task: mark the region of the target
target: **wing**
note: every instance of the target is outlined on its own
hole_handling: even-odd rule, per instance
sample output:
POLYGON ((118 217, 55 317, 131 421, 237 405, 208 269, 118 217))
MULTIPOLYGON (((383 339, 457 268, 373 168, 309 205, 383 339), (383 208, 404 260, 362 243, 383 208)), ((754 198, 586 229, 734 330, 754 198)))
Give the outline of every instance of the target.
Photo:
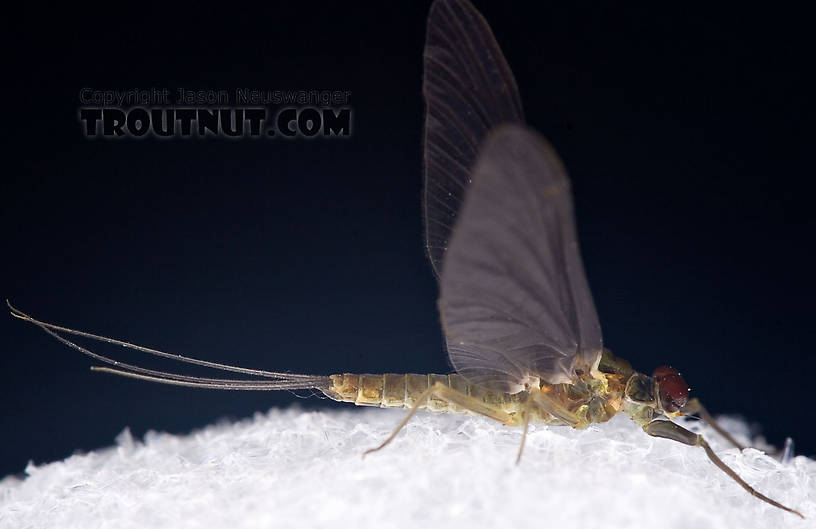
POLYGON ((523 122, 523 112, 515 80, 485 19, 470 3, 464 0, 437 0, 432 6, 429 15, 424 56, 424 72, 423 91, 426 103, 424 142, 425 187, 424 192, 425 246, 436 276, 441 273, 443 255, 448 245, 452 228, 470 180, 470 173, 481 144, 490 129, 503 122, 523 122))
POLYGON ((473 180, 455 225, 441 275, 439 305, 450 359, 456 371, 473 383, 493 390, 515 393, 523 389, 525 383, 539 379, 552 383, 568 381, 577 366, 588 370, 602 349, 601 330, 580 257, 573 215, 569 180, 557 155, 545 139, 526 127, 508 124, 492 133, 483 146, 473 173, 473 180))

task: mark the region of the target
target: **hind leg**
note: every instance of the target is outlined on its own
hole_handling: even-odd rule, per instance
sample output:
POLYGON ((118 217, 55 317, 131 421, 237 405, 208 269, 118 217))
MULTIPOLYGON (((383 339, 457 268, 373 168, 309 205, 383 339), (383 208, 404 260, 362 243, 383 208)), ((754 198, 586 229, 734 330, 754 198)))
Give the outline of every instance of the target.
POLYGON ((390 443, 413 416, 422 404, 426 404, 431 396, 456 405, 469 411, 480 414, 505 424, 510 424, 514 421, 512 415, 496 407, 487 404, 483 401, 451 388, 437 381, 423 392, 417 399, 408 413, 387 439, 377 447, 364 451, 363 457, 370 453, 378 451, 390 443))

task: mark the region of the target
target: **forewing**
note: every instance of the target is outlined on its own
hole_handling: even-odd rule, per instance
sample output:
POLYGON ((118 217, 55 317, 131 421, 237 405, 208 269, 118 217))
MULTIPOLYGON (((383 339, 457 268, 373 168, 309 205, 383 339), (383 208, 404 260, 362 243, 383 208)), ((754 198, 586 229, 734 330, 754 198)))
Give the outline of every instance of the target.
POLYGON ((470 173, 481 144, 490 129, 503 122, 523 122, 523 112, 515 80, 485 19, 469 2, 458 0, 438 0, 432 5, 428 21, 424 58, 424 73, 423 90, 426 103, 424 146, 425 185, 423 194, 426 249, 436 275, 441 273, 442 261, 455 220, 470 180, 470 173))
POLYGON ((557 155, 544 138, 526 127, 511 125, 501 127, 491 134, 483 146, 473 173, 473 179, 453 231, 440 279, 440 310, 450 359, 456 371, 473 383, 498 391, 514 393, 523 389, 525 383, 539 379, 552 383, 568 381, 577 367, 588 369, 601 350, 602 344, 600 327, 581 261, 574 222, 569 181, 557 155))

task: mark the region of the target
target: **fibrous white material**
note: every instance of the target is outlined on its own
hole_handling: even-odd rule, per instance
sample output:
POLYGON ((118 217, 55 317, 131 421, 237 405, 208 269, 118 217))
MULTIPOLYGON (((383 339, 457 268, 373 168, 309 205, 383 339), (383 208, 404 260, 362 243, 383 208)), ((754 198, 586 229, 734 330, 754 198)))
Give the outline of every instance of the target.
MULTIPOLYGON (((0 482, 0 527, 5 528, 266 528, 515 527, 597 527, 726 528, 815 527, 816 519, 816 461, 800 456, 783 464, 755 449, 732 449, 702 423, 688 421, 685 426, 701 430, 724 461, 760 491, 804 513, 806 521, 753 498, 709 462, 701 449, 647 436, 624 416, 580 432, 566 427, 532 426, 520 466, 514 463, 522 432, 479 417, 419 413, 389 447, 362 459, 361 452, 380 443, 403 416, 402 410, 352 409, 345 411, 306 412, 295 408, 258 414, 251 420, 211 426, 183 437, 153 432, 136 441, 126 429, 117 439, 114 447, 27 469, 27 479, 7 478, 0 482)), ((732 419, 724 425, 739 438, 745 439, 746 426, 732 419)))

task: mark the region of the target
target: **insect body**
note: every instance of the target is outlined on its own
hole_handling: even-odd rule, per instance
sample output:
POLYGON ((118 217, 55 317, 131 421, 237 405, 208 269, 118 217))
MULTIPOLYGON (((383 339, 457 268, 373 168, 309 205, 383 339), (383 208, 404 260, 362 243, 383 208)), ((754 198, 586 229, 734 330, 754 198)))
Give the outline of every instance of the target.
MULTIPOLYGON (((634 372, 630 368, 624 373, 603 373, 601 380, 585 375, 579 376, 569 383, 542 386, 540 400, 550 403, 550 413, 541 406, 535 406, 526 411, 530 391, 511 393, 490 391, 470 383, 463 376, 456 374, 393 374, 371 375, 345 374, 329 376, 330 385, 321 391, 334 400, 360 405, 410 409, 414 407, 435 412, 472 414, 479 413, 490 416, 510 426, 523 426, 526 420, 530 422, 586 428, 589 424, 605 422, 620 411, 631 412, 632 417, 644 415, 640 408, 656 403, 650 388, 643 392, 641 384, 627 385, 634 372), (422 398, 437 385, 437 391, 446 398, 422 398), (633 399, 645 396, 649 400, 651 394, 651 400, 637 401, 633 399), (628 395, 628 390, 639 395, 628 395), (529 413, 529 419, 525 418, 525 413, 529 413)), ((601 360, 621 363, 607 349, 601 360)))
POLYGON ((520 459, 529 422, 582 428, 606 421, 622 411, 649 435, 703 448, 711 461, 755 497, 794 514, 801 514, 757 492, 721 461, 702 437, 670 421, 679 414, 698 414, 739 447, 716 423, 697 399, 689 399, 689 389, 678 371, 665 365, 647 377, 603 347, 601 329, 579 253, 568 175, 553 148, 537 133, 525 126, 517 84, 485 19, 465 0, 436 0, 429 15, 424 58, 425 72, 423 90, 426 102, 424 215, 426 250, 440 286, 439 308, 448 354, 456 374, 305 375, 240 368, 167 353, 39 321, 10 306, 13 315, 37 325, 62 342, 110 366, 93 369, 167 384, 229 390, 317 390, 335 400, 357 404, 410 409, 404 420, 375 451, 387 445, 418 409, 444 412, 481 414, 508 425, 523 427, 520 459), (255 379, 205 378, 152 370, 116 361, 71 342, 63 334, 77 335, 192 364, 259 377, 255 379))
POLYGON ((702 437, 668 420, 676 415, 697 413, 738 448, 744 448, 725 431, 721 429, 697 399, 688 400, 688 388, 677 370, 666 366, 656 369, 653 378, 634 371, 626 360, 614 357, 608 349, 602 350, 592 374, 577 370, 570 382, 531 386, 514 393, 491 390, 472 383, 460 374, 372 374, 304 375, 251 369, 211 362, 169 353, 40 321, 8 304, 12 315, 35 324, 64 344, 114 368, 93 366, 91 370, 172 385, 227 390, 258 390, 263 391, 309 389, 319 390, 329 398, 358 405, 411 409, 406 417, 380 446, 366 451, 364 455, 381 449, 390 442, 418 409, 447 413, 481 414, 510 426, 524 426, 524 433, 517 460, 521 458, 529 422, 585 428, 590 424, 605 422, 622 410, 649 434, 704 448, 709 459, 748 492, 763 501, 804 518, 801 514, 756 491, 720 460, 702 437), (266 380, 204 378, 153 370, 120 362, 91 351, 65 338, 62 333, 75 335, 129 348, 186 363, 262 377, 266 380))

